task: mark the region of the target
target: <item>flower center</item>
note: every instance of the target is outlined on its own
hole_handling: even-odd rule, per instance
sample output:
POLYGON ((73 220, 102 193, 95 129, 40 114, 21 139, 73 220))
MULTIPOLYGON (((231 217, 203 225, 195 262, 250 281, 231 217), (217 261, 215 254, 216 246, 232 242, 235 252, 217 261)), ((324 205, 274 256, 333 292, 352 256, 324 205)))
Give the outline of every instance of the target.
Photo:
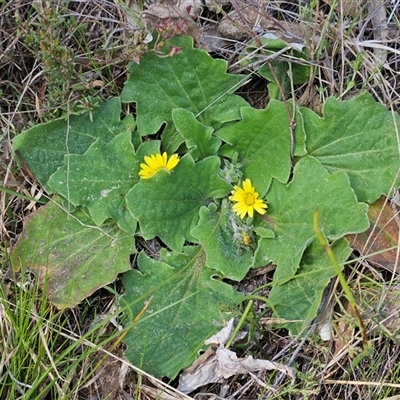
POLYGON ((251 193, 247 193, 244 197, 245 202, 247 206, 252 206, 255 202, 255 198, 253 194, 251 193))

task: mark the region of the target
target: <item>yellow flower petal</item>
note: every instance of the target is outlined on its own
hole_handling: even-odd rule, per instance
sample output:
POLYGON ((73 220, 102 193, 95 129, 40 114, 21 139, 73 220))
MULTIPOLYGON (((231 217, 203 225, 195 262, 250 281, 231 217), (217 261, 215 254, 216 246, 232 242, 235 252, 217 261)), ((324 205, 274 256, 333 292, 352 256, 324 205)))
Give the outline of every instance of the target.
POLYGON ((146 179, 150 178, 157 172, 162 168, 168 172, 172 170, 179 162, 179 158, 177 154, 172 155, 169 160, 166 152, 162 153, 164 154, 159 153, 149 156, 145 156, 144 159, 145 163, 140 164, 141 171, 140 169, 139 175, 141 178, 146 179))
POLYGON ((249 193, 254 193, 254 188, 252 187, 250 179, 246 179, 243 183, 243 188, 244 192, 249 193))
POLYGON ((255 190, 251 183, 251 179, 246 179, 243 183, 243 189, 235 185, 233 190, 231 192, 230 200, 236 202, 233 206, 233 211, 243 219, 247 213, 251 219, 254 215, 254 210, 260 214, 265 214, 268 206, 259 198, 259 194, 255 190))
POLYGON ((265 207, 266 209, 267 207, 268 206, 260 201, 260 203, 256 203, 254 204, 254 208, 258 213, 262 215, 266 213, 265 207))
POLYGON ((154 165, 152 157, 146 156, 144 158, 145 163, 149 166, 150 166, 150 167, 154 165))
POLYGON ((158 167, 158 168, 162 168, 163 163, 163 159, 160 153, 159 153, 155 155, 152 155, 152 157, 154 160, 154 165, 158 167))
POLYGON ((167 170, 172 170, 179 162, 179 158, 177 154, 173 154, 169 159, 166 166, 167 170))

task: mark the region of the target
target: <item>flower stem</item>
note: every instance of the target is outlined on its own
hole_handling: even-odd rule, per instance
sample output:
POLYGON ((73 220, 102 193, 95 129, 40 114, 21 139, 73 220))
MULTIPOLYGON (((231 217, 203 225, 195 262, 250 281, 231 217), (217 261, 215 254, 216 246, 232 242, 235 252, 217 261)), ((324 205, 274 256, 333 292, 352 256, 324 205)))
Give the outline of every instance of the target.
POLYGON ((247 305, 234 331, 228 341, 225 347, 227 349, 230 347, 238 333, 242 326, 247 316, 250 311, 253 304, 253 300, 250 300, 247 305))
POLYGON ((350 288, 348 285, 334 254, 332 250, 325 237, 319 228, 318 224, 319 220, 319 211, 315 210, 314 214, 313 223, 313 227, 316 237, 325 250, 335 270, 337 276, 347 298, 353 311, 358 323, 362 337, 363 345, 366 350, 368 347, 368 340, 367 340, 365 327, 360 313, 357 306, 356 302, 350 288))

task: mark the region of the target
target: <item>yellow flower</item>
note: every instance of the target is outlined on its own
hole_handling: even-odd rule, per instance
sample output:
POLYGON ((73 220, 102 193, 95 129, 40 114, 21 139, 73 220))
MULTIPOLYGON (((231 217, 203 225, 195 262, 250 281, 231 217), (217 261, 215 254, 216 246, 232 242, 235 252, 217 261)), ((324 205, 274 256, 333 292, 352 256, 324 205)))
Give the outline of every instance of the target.
POLYGON ((160 153, 153 155, 144 157, 145 163, 140 164, 141 169, 139 174, 142 179, 146 179, 151 178, 155 173, 161 169, 168 171, 170 171, 179 163, 179 159, 177 154, 173 154, 168 160, 167 157, 167 153, 165 152, 161 155, 160 153))
POLYGON ((253 217, 254 210, 261 214, 265 214, 268 206, 264 203, 262 199, 258 198, 259 194, 255 190, 251 183, 250 179, 246 179, 243 183, 243 189, 235 185, 232 191, 232 195, 228 199, 237 203, 233 205, 233 211, 243 219, 247 212, 250 217, 253 217))

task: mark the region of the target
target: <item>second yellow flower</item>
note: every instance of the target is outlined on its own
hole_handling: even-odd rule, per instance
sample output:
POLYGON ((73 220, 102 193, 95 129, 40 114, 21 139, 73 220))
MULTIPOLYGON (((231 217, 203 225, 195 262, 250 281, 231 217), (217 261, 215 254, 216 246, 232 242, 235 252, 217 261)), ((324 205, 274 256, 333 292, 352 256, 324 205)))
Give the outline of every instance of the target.
POLYGON ((254 214, 254 210, 261 214, 265 214, 267 206, 259 196, 255 189, 252 185, 250 179, 246 179, 243 183, 243 188, 238 187, 240 186, 235 185, 231 193, 232 195, 228 198, 232 201, 236 202, 233 206, 233 211, 243 219, 247 213, 252 218, 254 214))

